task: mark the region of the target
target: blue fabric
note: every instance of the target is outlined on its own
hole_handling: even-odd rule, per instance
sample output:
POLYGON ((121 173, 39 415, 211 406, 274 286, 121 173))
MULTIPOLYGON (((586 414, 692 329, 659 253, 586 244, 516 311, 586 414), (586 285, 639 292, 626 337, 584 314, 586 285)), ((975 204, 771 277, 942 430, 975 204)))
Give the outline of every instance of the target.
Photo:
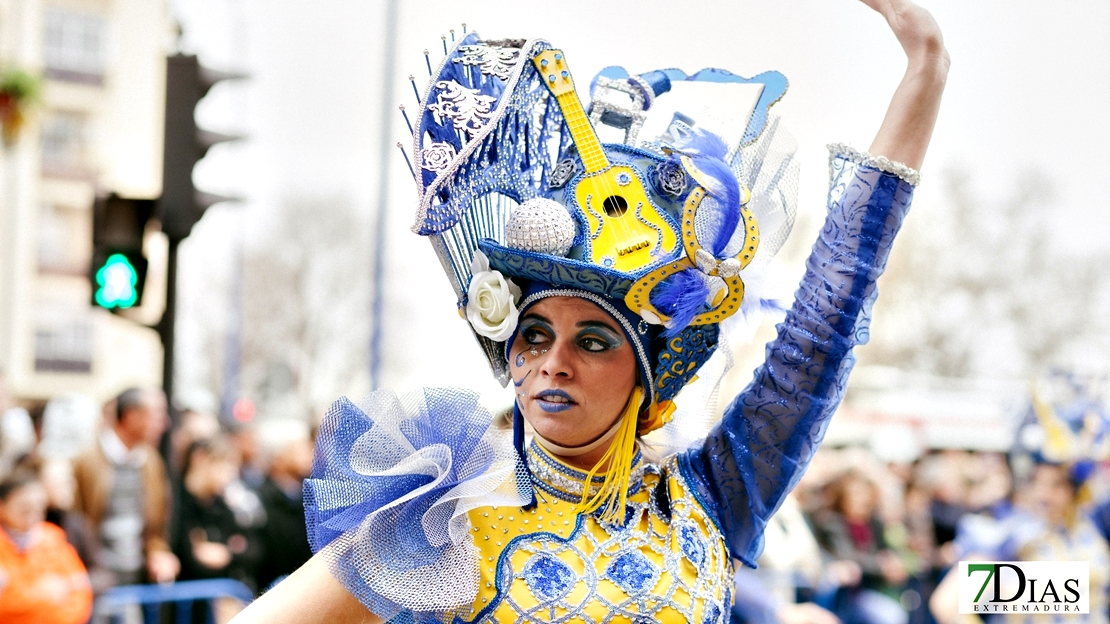
POLYGON ((680 466, 704 504, 717 516, 733 556, 753 567, 763 547, 763 528, 806 469, 845 390, 848 375, 854 363, 852 348, 867 341, 870 309, 876 295, 875 282, 883 270, 893 240, 909 207, 913 188, 895 176, 834 156, 831 163, 834 172, 826 222, 806 264, 807 269, 787 317, 778 327, 778 337, 768 345, 766 362, 755 371, 752 382, 726 409, 722 420, 702 444, 680 455, 680 466))

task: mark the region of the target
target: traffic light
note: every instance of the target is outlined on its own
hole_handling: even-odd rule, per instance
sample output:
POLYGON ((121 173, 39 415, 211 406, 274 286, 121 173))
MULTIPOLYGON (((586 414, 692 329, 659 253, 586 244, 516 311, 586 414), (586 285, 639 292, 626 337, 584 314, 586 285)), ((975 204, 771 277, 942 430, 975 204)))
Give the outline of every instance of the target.
POLYGON ((208 131, 198 128, 194 116, 196 106, 214 84, 222 80, 244 78, 244 75, 215 71, 198 64, 196 56, 178 54, 167 58, 163 176, 163 190, 159 208, 162 229, 171 240, 181 240, 188 236, 193 226, 211 205, 231 198, 199 191, 194 186, 192 175, 194 166, 207 152, 211 145, 240 138, 208 131))
POLYGON ((141 304, 147 269, 147 261, 143 254, 143 239, 147 223, 154 211, 155 200, 123 198, 113 194, 106 197, 99 197, 95 200, 93 215, 93 258, 89 277, 92 288, 92 304, 110 310, 127 309, 141 304))

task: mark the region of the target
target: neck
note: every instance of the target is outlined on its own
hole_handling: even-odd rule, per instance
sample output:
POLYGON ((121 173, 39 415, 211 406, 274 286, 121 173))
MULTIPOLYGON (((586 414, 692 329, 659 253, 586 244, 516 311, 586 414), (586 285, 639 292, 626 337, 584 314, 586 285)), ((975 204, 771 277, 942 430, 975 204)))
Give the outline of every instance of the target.
MULTIPOLYGON (((592 470, 603 457, 608 450, 614 440, 610 437, 602 442, 603 443, 596 448, 584 453, 575 455, 564 455, 546 446, 545 441, 538 442, 555 457, 568 465, 586 472, 592 470)), ((604 473, 608 468, 608 466, 602 466, 600 472, 604 473)))
MULTIPOLYGON (((575 447, 565 447, 552 442, 544 438, 539 433, 534 433, 537 443, 559 460, 573 467, 586 471, 591 471, 604 456, 612 444, 614 437, 620 428, 621 418, 616 421, 608 430, 595 440, 587 444, 575 447)), ((602 470, 608 469, 605 465, 602 470)))

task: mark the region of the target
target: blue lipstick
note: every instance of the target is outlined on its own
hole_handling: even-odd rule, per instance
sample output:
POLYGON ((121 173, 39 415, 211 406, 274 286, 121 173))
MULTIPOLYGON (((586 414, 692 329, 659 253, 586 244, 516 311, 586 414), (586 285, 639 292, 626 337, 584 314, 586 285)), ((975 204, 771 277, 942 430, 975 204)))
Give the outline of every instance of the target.
POLYGON ((546 412, 553 413, 564 411, 576 405, 569 395, 565 392, 557 389, 549 389, 538 392, 534 395, 534 399, 539 407, 546 412), (565 399, 565 401, 554 401, 546 400, 547 397, 565 399))

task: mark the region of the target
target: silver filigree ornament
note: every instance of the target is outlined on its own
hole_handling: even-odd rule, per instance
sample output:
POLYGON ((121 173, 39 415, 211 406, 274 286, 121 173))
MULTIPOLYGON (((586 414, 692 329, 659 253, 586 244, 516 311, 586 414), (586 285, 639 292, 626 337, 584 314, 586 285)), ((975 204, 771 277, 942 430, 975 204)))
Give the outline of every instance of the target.
POLYGON ((452 62, 468 66, 478 66, 483 75, 491 75, 504 80, 508 80, 509 76, 519 57, 520 50, 516 48, 497 47, 485 45, 466 45, 459 48, 461 56, 454 58, 452 62))
POLYGON ((451 144, 444 142, 436 142, 425 148, 421 154, 423 168, 438 173, 447 170, 450 166, 456 155, 456 150, 451 144))
POLYGON ((506 245, 515 249, 560 256, 565 256, 572 245, 576 232, 575 222, 565 207, 549 199, 538 197, 526 201, 512 212, 505 226, 506 245))
POLYGON ((556 189, 564 187, 578 172, 578 167, 574 160, 569 158, 560 161, 552 171, 549 177, 549 188, 556 189))
POLYGON ((450 119, 456 130, 472 133, 480 129, 488 123, 492 117, 492 111, 496 98, 492 96, 483 95, 478 90, 465 87, 455 81, 438 81, 435 86, 437 93, 437 102, 428 105, 427 109, 438 115, 443 119, 450 119))

